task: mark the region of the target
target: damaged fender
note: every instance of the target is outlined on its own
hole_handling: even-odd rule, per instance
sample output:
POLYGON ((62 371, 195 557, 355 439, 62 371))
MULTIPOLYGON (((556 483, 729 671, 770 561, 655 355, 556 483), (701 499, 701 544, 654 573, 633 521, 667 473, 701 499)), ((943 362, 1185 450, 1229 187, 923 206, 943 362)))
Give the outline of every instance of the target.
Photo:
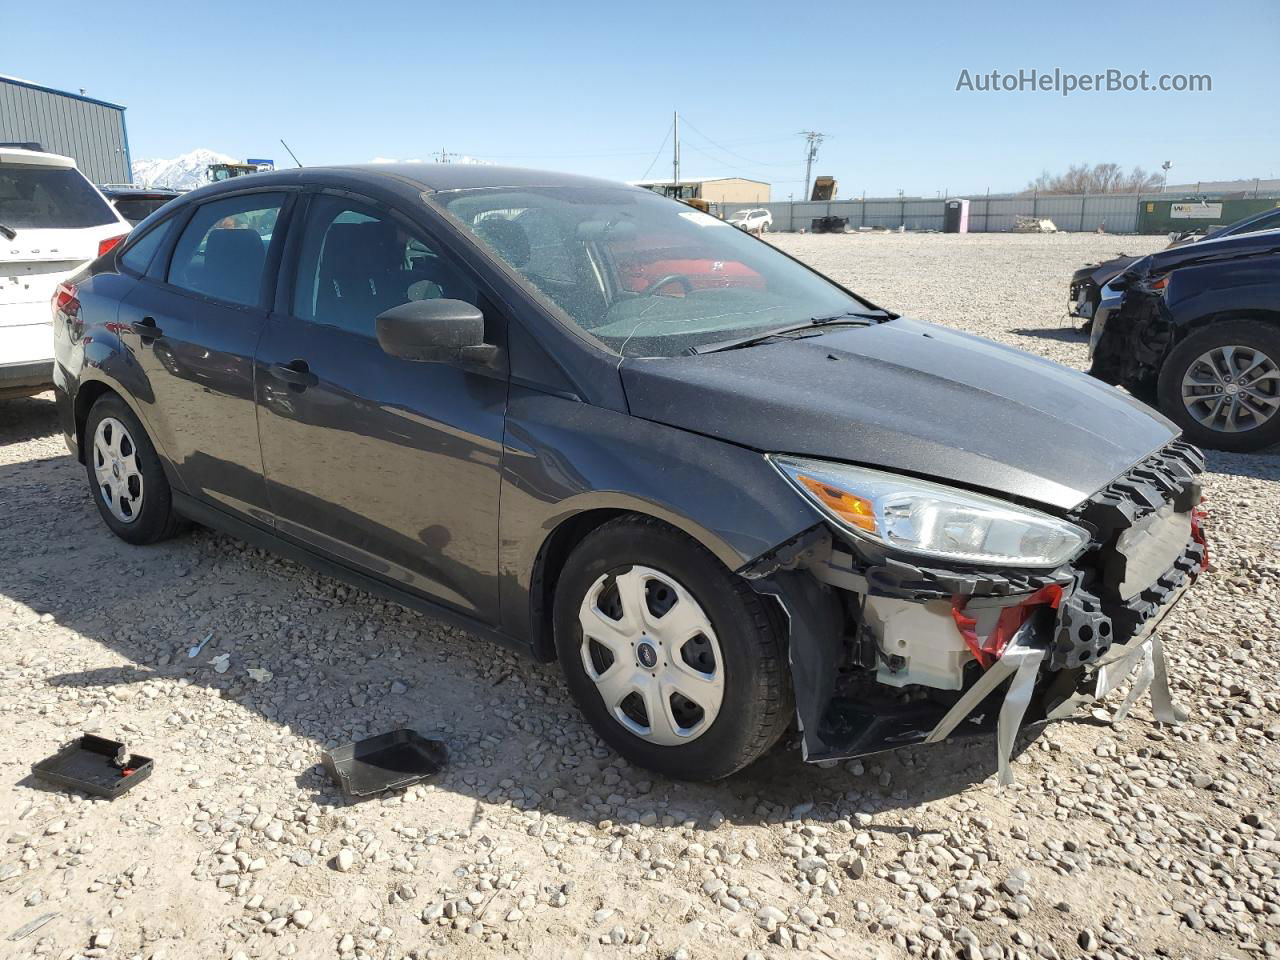
POLYGON ((1113 692, 1136 669, 1139 675, 1117 720, 1150 688, 1157 720, 1172 723, 1186 716, 1172 703, 1158 626, 1207 564, 1207 548, 1199 523, 1201 454, 1192 446, 1176 440, 1138 464, 1074 509, 1069 517, 1092 531, 1091 545, 1075 560, 1052 571, 931 568, 881 554, 864 544, 852 542, 820 523, 738 571, 758 593, 773 598, 788 618, 789 654, 804 758, 809 761, 844 759, 904 746, 996 731, 1001 784, 1011 782, 1010 760, 1017 731, 1026 724, 1058 719, 1113 692))

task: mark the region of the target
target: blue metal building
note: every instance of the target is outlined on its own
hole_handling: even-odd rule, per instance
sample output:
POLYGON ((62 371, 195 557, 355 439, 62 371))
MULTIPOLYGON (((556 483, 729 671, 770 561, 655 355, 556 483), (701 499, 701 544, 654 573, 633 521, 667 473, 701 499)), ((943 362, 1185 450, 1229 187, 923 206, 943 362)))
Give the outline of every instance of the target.
POLYGON ((83 95, 58 90, 10 77, 0 76, 0 142, 38 142, 47 151, 73 157, 81 171, 94 183, 128 183, 132 181, 131 167, 123 106, 83 95))

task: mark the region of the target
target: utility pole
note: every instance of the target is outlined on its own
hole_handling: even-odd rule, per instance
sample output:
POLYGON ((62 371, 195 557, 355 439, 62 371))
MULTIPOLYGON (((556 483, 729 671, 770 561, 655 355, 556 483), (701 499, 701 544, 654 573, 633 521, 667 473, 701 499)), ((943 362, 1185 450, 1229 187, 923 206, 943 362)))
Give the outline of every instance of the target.
POLYGON ((679 123, 678 112, 673 112, 673 194, 678 200, 680 197, 680 152, 679 123))
POLYGON ((825 134, 814 131, 801 131, 799 135, 805 137, 807 141, 806 154, 806 165, 805 188, 803 199, 807 201, 810 197, 810 187, 812 163, 817 158, 818 147, 825 138, 825 134))
POLYGON ((453 152, 449 152, 443 149, 433 154, 432 155, 437 163, 451 163, 453 158, 461 156, 460 154, 453 152))

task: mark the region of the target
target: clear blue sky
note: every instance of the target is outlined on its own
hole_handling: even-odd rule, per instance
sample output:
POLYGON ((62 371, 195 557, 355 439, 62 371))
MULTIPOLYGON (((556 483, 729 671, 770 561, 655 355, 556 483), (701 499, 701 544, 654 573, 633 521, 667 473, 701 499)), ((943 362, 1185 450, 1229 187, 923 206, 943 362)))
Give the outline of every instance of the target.
POLYGON ((501 162, 628 179, 650 176, 670 175, 670 145, 659 151, 675 109, 681 112, 684 175, 740 175, 771 181, 775 200, 803 189, 803 128, 827 133, 814 172, 837 176, 842 196, 1017 190, 1042 171, 1082 161, 1154 167, 1172 159, 1171 182, 1280 175, 1280 3, 1264 0, 1139 3, 931 3, 583 2, 455 3, 315 0, 305 3, 162 4, 143 0, 123 8, 76 2, 52 15, 33 2, 5 10, 0 72, 125 104, 133 158, 170 157, 202 145, 234 155, 287 160, 278 138, 285 137, 304 163, 361 162, 377 157, 425 158, 442 149, 501 162), (1210 93, 957 93, 960 71, 1031 69, 1211 74, 1210 93))

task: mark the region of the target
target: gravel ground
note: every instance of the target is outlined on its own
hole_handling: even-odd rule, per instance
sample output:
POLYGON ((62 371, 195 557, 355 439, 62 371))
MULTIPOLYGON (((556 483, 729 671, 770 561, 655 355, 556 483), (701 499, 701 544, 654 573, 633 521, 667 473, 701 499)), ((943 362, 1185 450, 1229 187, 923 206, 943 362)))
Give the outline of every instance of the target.
MULTIPOLYGON (((0 756, 0 957, 423 957, 864 958, 1244 957, 1280 954, 1280 812, 1277 808, 1280 724, 1280 457, 1211 455, 1208 485, 1213 568, 1169 620, 1175 694, 1193 713, 1178 729, 1157 729, 1145 704, 1117 728, 1104 710, 1046 728, 1017 758, 1017 787, 997 789, 990 741, 915 749, 818 770, 781 747, 745 773, 718 785, 673 784, 620 762, 584 725, 556 672, 207 530, 143 550, 116 541, 96 517, 80 468, 65 455, 48 397, 0 403, 0 732, 8 747, 0 756), (453 759, 437 783, 355 806, 343 805, 318 765, 324 746, 405 724, 447 739, 453 759), (153 777, 113 804, 44 788, 29 776, 29 766, 84 730, 118 736, 158 762, 153 777), (195 659, 187 647, 212 635, 195 659)), ((1076 236, 778 236, 774 242, 887 306, 1083 366, 1084 343, 1063 326, 1066 277, 1085 259, 1158 248, 1159 239, 1076 236)))

